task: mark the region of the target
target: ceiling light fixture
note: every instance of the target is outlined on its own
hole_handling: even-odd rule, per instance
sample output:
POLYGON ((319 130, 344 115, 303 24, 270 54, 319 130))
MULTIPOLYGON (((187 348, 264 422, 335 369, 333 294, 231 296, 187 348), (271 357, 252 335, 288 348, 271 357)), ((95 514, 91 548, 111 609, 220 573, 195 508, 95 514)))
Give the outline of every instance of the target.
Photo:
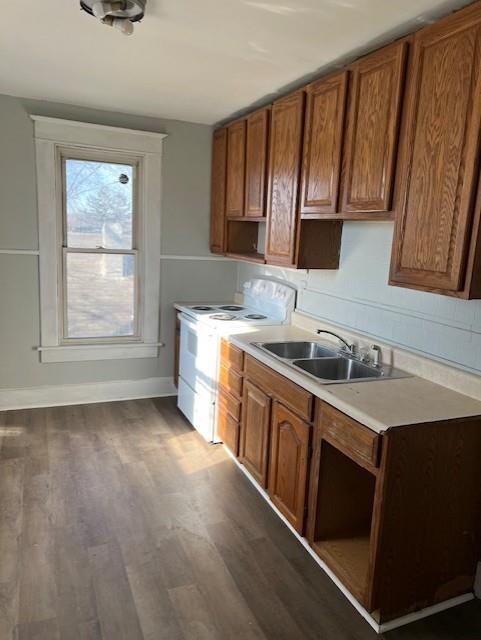
POLYGON ((81 8, 104 24, 115 28, 125 35, 132 35, 134 28, 133 23, 139 21, 144 17, 146 0, 80 0, 80 4, 81 8))

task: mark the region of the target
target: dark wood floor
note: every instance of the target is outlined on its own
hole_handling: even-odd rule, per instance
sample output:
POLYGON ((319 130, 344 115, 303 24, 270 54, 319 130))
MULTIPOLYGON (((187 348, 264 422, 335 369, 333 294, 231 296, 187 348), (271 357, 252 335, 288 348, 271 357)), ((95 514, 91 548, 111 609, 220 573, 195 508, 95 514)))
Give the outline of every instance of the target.
MULTIPOLYGON (((173 398, 0 413, 0 640, 110 640, 273 639, 372 640, 378 637, 343 597, 219 446, 208 446, 177 412, 173 398)), ((385 635, 390 640, 479 640, 481 636, 481 603, 477 601, 385 635)))

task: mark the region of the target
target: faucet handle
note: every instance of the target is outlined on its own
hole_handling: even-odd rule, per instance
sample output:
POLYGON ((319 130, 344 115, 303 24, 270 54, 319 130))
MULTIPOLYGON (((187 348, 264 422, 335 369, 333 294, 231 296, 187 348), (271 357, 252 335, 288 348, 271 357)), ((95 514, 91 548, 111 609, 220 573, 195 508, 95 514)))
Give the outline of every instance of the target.
POLYGON ((381 347, 375 344, 370 345, 370 350, 373 355, 372 356, 372 364, 378 368, 381 364, 381 347))

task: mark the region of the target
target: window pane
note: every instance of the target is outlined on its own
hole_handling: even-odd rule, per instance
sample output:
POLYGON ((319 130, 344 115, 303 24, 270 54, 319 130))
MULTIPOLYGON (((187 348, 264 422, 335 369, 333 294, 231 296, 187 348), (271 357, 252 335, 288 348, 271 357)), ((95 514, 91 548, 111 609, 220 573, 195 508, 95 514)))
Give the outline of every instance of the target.
POLYGON ((133 167, 129 165, 71 159, 66 159, 65 164, 66 186, 65 200, 66 206, 67 246, 81 248, 95 248, 102 247, 112 249, 118 248, 127 249, 133 248, 132 242, 133 214, 133 167))
POLYGON ((135 333, 135 256, 130 254, 124 255, 77 253, 67 253, 66 260, 67 316, 67 338, 91 338, 129 336, 135 333))

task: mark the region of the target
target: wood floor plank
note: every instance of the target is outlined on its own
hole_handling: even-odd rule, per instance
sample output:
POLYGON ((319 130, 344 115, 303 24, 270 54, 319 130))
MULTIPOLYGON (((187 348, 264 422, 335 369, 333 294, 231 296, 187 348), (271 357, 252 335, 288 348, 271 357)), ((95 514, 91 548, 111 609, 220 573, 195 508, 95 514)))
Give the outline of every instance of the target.
MULTIPOLYGON (((177 410, 173 398, 0 412, 0 640, 292 640, 375 640, 379 638, 340 593, 220 447, 209 445, 195 432, 177 410)), ((384 635, 385 640, 480 640, 481 604, 478 600, 384 635)))
POLYGON ((57 599, 56 608, 58 622, 62 637, 69 640, 78 637, 81 629, 98 624, 98 617, 92 570, 89 564, 88 550, 83 546, 83 536, 78 533, 73 526, 65 529, 55 528, 55 576, 57 591, 57 599))
POLYGON ((92 570, 94 588, 96 597, 97 609, 103 640, 144 640, 134 600, 123 562, 120 550, 115 543, 109 543, 88 549, 89 563, 92 570))
POLYGON ((127 566, 127 572, 141 627, 143 634, 144 640, 185 640, 174 609, 169 598, 168 591, 165 587, 159 574, 156 564, 147 559, 143 564, 131 564, 127 566))
POLYGON ((254 640, 265 638, 251 610, 237 587, 233 578, 209 537, 202 531, 196 533, 183 531, 179 535, 190 563, 192 565, 197 587, 208 605, 217 630, 225 638, 234 638, 254 640))
POLYGON ((20 410, 18 411, 9 411, 4 413, 4 424, 3 429, 2 446, 0 450, 1 459, 7 459, 24 458, 25 446, 26 435, 30 422, 30 415, 28 410, 20 410))
POLYGON ((21 536, 23 528, 23 500, 24 460, 20 458, 0 459, 0 638, 13 639, 18 620, 20 578, 20 552, 21 536))
POLYGON ((53 539, 42 538, 40 542, 21 548, 19 612, 19 624, 37 622, 56 618, 56 599, 57 595, 56 588, 53 555, 53 539))
POLYGON ((18 625, 16 633, 17 634, 15 640, 62 640, 61 637, 56 618, 28 623, 18 625))
POLYGON ((169 596, 171 601, 184 636, 186 640, 223 640, 224 636, 216 629, 215 623, 210 613, 208 604, 195 584, 181 586, 169 590, 169 596))
POLYGON ((216 547, 234 579, 236 584, 266 637, 273 640, 286 640, 303 637, 303 633, 283 603, 264 576, 259 567, 249 544, 235 524, 227 521, 219 524, 209 526, 208 531, 216 547))

